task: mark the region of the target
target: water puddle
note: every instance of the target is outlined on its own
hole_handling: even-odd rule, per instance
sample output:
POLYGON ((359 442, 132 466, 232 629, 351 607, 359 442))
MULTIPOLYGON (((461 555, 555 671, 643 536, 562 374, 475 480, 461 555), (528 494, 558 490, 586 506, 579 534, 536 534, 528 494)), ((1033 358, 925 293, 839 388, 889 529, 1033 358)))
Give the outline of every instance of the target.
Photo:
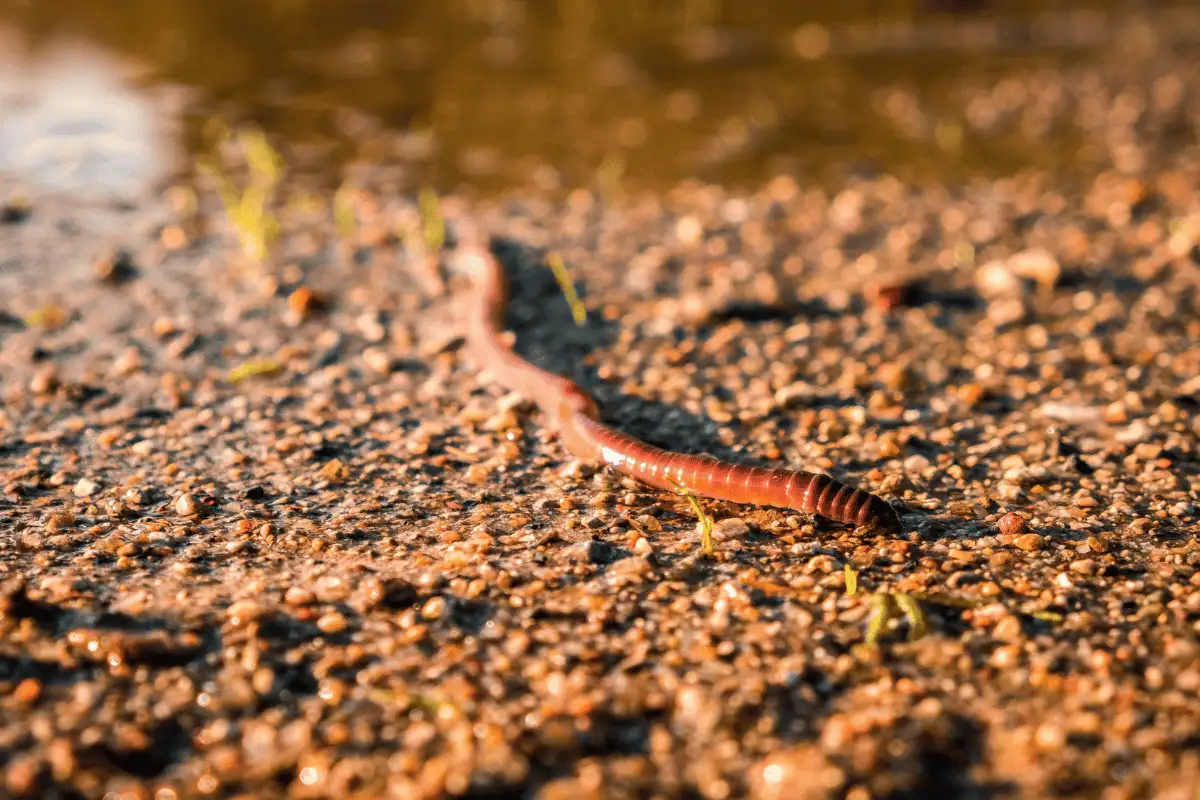
POLYGON ((967 0, 898 4, 850 2, 804 14, 769 0, 679 0, 647 6, 634 2, 490 0, 260 4, 131 0, 120 16, 82 0, 0 4, 5 56, 0 59, 0 170, 55 187, 128 187, 195 175, 197 158, 222 146, 210 136, 215 118, 256 125, 280 149, 292 174, 308 175, 324 191, 362 170, 398 188, 546 191, 619 184, 664 187, 689 178, 750 185, 780 171, 823 178, 858 170, 886 170, 904 178, 1008 174, 1022 167, 1098 170, 1114 160, 1102 143, 1089 142, 1066 108, 1063 123, 1038 117, 1038 103, 1080 102, 1048 77, 1088 64, 1133 69, 1200 43, 1200 15, 1191 4, 1090 2, 1061 3, 1053 13, 1029 11, 1027 3, 967 0))
POLYGON ((94 189, 133 194, 165 177, 171 145, 169 117, 164 113, 163 98, 129 81, 129 68, 105 48, 83 42, 62 41, 34 58, 20 55, 14 31, 0 32, 0 50, 6 54, 0 60, 0 171, 14 174, 28 182, 55 189, 94 189))

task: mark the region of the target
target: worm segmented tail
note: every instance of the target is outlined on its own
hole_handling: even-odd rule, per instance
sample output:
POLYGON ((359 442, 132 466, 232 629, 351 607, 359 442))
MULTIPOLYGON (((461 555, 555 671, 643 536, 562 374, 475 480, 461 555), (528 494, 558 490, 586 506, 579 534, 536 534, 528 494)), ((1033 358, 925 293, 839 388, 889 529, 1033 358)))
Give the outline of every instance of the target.
POLYGON ((875 525, 896 533, 902 528, 897 513, 884 499, 821 474, 788 470, 775 470, 731 464, 711 457, 673 453, 653 446, 603 424, 593 399, 571 380, 536 367, 513 352, 503 337, 508 290, 505 272, 492 255, 474 247, 463 254, 460 261, 473 278, 474 292, 466 320, 467 343, 478 363, 511 389, 538 403, 558 431, 563 444, 581 461, 602 461, 615 470, 658 488, 674 491, 683 488, 696 495, 738 503, 776 506, 819 515, 856 526, 875 525))
POLYGON ((731 464, 709 456, 689 455, 668 452, 608 427, 593 419, 577 419, 572 421, 580 436, 599 449, 600 458, 612 468, 650 485, 664 489, 685 488, 697 495, 744 504, 767 505, 797 510, 858 526, 876 524, 893 531, 900 530, 900 522, 894 509, 882 498, 840 482, 826 475, 794 470, 777 470, 731 464))

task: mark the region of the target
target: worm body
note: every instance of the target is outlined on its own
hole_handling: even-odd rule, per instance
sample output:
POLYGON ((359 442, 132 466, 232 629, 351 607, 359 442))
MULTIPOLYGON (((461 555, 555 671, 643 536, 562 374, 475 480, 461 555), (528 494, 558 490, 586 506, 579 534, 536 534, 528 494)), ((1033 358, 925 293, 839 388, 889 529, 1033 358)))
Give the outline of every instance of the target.
POLYGON ((473 291, 465 322, 466 342, 476 362, 509 388, 533 401, 546 413, 567 449, 579 460, 605 463, 611 468, 656 488, 677 491, 683 488, 695 495, 737 503, 775 506, 818 515, 857 526, 874 525, 897 533, 901 526, 895 510, 882 498, 837 481, 825 475, 803 471, 766 469, 728 463, 709 456, 674 453, 648 444, 601 423, 597 405, 584 390, 568 378, 538 368, 515 353, 506 340, 504 317, 508 298, 508 284, 503 268, 489 252, 473 247, 465 252, 460 261, 472 278, 473 291))

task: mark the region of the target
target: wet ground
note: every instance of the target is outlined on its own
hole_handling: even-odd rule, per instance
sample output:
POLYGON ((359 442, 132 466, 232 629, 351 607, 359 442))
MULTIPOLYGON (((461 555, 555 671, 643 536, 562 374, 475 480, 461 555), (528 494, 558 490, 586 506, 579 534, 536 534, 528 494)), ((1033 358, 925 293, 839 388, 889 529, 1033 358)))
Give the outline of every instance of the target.
POLYGON ((1038 133, 1070 128, 1101 170, 1082 176, 1034 169, 962 181, 859 175, 832 189, 778 172, 744 190, 696 181, 645 191, 618 179, 568 193, 443 194, 438 208, 451 239, 490 233, 517 286, 510 317, 521 353, 588 386, 613 424, 666 447, 826 471, 902 505, 903 535, 851 530, 779 510, 704 503, 716 523, 714 553, 705 553, 688 503, 571 462, 529 405, 475 371, 459 336, 463 278, 430 268, 431 216, 423 213, 412 179, 392 170, 364 171, 353 187, 314 196, 300 174, 271 187, 277 202, 232 224, 208 184, 122 192, 42 187, 21 174, 0 179, 0 387, 0 795, 19 797, 847 797, 1194 798, 1200 787, 1200 548, 1200 180, 1198 58, 1165 45, 1145 55, 1051 71, 1035 68, 980 84, 962 108, 1038 133), (576 327, 546 262, 561 255, 590 309, 588 325, 576 327), (280 231, 264 263, 245 252, 274 220, 280 231))

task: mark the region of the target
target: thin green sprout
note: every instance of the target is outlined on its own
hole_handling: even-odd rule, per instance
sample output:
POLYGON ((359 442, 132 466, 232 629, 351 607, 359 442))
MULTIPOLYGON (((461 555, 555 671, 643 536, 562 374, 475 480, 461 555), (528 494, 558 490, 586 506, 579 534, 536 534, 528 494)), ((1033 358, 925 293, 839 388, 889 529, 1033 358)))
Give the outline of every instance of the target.
POLYGON ((547 257, 548 263, 571 309, 575 321, 578 326, 586 325, 587 313, 586 307, 579 297, 561 256, 555 252, 551 252, 547 257))
POLYGON ((877 593, 872 598, 872 607, 867 630, 865 643, 868 648, 878 648, 879 641, 886 629, 888 624, 896 615, 896 604, 892 595, 885 593, 877 593))
POLYGON ((254 361, 246 361, 231 370, 228 375, 228 381, 235 384, 254 377, 278 375, 282 370, 282 366, 279 362, 269 359, 254 361))
POLYGON ((908 640, 913 643, 923 637, 928 631, 927 621, 919 602, 911 595, 904 593, 898 593, 893 596, 895 602, 907 619, 910 627, 908 640))
POLYGON ((349 181, 345 181, 335 192, 333 200, 333 207, 335 222, 339 235, 343 239, 350 239, 354 232, 356 224, 356 217, 353 205, 353 195, 356 187, 349 181))
POLYGON ((614 153, 606 157, 596 169, 596 179, 602 198, 606 203, 611 201, 616 192, 625 173, 626 165, 625 159, 621 153, 614 153))
MULTIPOLYGON (((284 170, 284 160, 272 147, 264 135, 258 131, 244 131, 237 136, 245 156, 249 173, 248 184, 240 192, 234 183, 224 172, 215 158, 203 157, 197 159, 197 167, 214 181, 226 214, 237 231, 245 254, 258 262, 265 261, 273 242, 282 230, 278 220, 268 209, 284 170)), ((229 130, 222 120, 214 120, 208 127, 224 141, 230 137, 229 130)))
POLYGON ((701 546, 704 554, 712 554, 715 549, 712 535, 713 523, 696 498, 686 487, 669 478, 677 488, 677 492, 687 500, 698 518, 701 531, 701 546))
POLYGON ((858 590, 858 576, 856 571, 848 564, 844 566, 844 573, 846 590, 846 594, 851 597, 855 596, 858 590))
POLYGON ((426 246, 431 253, 437 253, 441 251, 445 241, 445 223, 440 211, 437 194, 430 187, 425 187, 420 191, 419 202, 423 230, 426 246))

